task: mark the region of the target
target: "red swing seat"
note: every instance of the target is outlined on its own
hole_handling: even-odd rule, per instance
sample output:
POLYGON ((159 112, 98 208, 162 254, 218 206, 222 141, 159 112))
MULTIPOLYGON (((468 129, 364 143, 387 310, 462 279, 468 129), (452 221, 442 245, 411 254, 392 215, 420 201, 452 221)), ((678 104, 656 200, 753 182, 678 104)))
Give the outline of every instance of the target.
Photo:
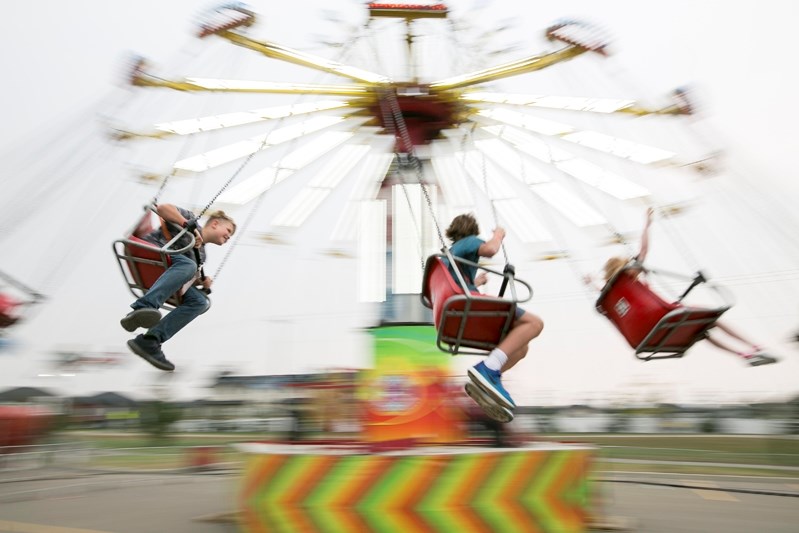
POLYGON ((47 298, 6 273, 0 271, 0 331, 9 328, 27 319, 31 308, 36 304, 40 303, 47 298))
MULTIPOLYGON (((171 256, 177 253, 183 253, 193 246, 193 238, 190 246, 176 250, 160 247, 143 239, 147 235, 155 229, 151 209, 147 208, 143 216, 126 234, 125 238, 114 241, 113 248, 124 277, 132 294, 137 298, 143 296, 172 263, 171 256)), ((182 298, 182 293, 177 293, 165 301, 164 308, 173 308, 181 304, 182 298)))
POLYGON ((20 320, 21 316, 18 311, 22 304, 23 303, 5 294, 0 293, 0 329, 12 326, 20 320))
MULTIPOLYGON (((437 341, 438 348, 454 355, 461 353, 483 354, 492 350, 505 338, 515 319, 517 301, 483 295, 476 291, 467 291, 454 279, 441 255, 433 255, 427 258, 423 280, 422 301, 425 306, 433 310, 434 322, 438 332, 437 341)), ((531 290, 527 284, 519 280, 515 280, 525 285, 531 294, 531 290)))
POLYGON ((713 327, 721 315, 729 309, 729 305, 713 308, 702 308, 685 306, 679 302, 667 302, 655 293, 649 286, 627 273, 633 267, 627 266, 606 284, 596 302, 596 309, 612 322, 634 350, 637 358, 644 360, 680 357, 697 342, 705 338, 708 330, 713 327))

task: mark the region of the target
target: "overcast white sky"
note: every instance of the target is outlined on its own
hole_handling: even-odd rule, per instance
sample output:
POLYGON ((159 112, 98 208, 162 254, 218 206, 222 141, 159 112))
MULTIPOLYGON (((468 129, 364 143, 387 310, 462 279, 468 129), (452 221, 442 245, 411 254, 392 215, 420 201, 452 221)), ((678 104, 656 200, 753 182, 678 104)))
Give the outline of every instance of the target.
MULTIPOLYGON (((458 10, 464 5, 496 9, 496 20, 512 18, 519 42, 528 41, 526 32, 539 30, 558 17, 582 18, 605 27, 614 37, 615 58, 644 85, 662 90, 691 83, 696 85, 715 126, 714 134, 752 179, 769 192, 791 200, 799 198, 794 156, 799 140, 795 130, 799 117, 794 95, 799 94, 799 75, 794 62, 797 5, 789 0, 692 2, 684 0, 643 4, 635 1, 567 1, 546 3, 496 0, 451 3, 458 10)), ((161 63, 176 57, 178 51, 190 55, 203 45, 190 36, 198 7, 213 5, 189 0, 156 1, 46 0, 34 3, 14 2, 5 7, 6 26, 0 35, 5 125, 0 132, 0 147, 33 158, 50 153, 62 139, 42 139, 80 118, 93 121, 92 109, 121 82, 127 54, 132 51, 161 63)), ((524 401, 589 401, 624 386, 633 394, 647 387, 695 400, 707 395, 766 397, 795 393, 799 386, 785 375, 797 376, 796 347, 785 342, 786 324, 799 324, 799 302, 793 302, 793 317, 779 316, 779 328, 769 328, 768 310, 740 311, 741 319, 757 315, 745 324, 790 361, 776 367, 751 370, 721 356, 707 357, 712 362, 701 365, 694 360, 645 364, 632 360, 604 366, 606 374, 575 373, 573 363, 551 364, 526 360, 510 387, 524 401)), ((74 344, 124 352, 125 333, 117 331, 116 318, 89 324, 63 318, 76 306, 92 306, 112 299, 123 314, 128 300, 115 285, 114 290, 90 286, 67 292, 18 334, 13 352, 0 355, 0 386, 33 385, 80 393, 106 390, 110 379, 131 393, 152 386, 152 374, 134 378, 121 376, 146 370, 136 361, 119 370, 54 380, 35 377, 47 345, 74 344)), ((296 372, 330 366, 353 366, 365 359, 350 352, 363 351, 369 343, 351 331, 358 325, 359 311, 347 307, 341 327, 349 331, 335 341, 347 357, 325 354, 326 360, 301 360, 324 344, 304 346, 307 328, 337 327, 327 319, 335 310, 334 302, 314 303, 320 316, 255 325, 271 332, 258 361, 231 361, 259 373, 296 372)), ((325 17, 331 12, 355 25, 365 20, 356 1, 298 3, 255 1, 250 3, 276 42, 301 49, 312 45, 314 35, 329 35, 342 31, 325 17)), ((205 327, 218 332, 210 349, 218 351, 178 379, 183 395, 200 395, 210 373, 234 340, 251 334, 252 324, 224 321, 225 296, 220 297, 217 321, 205 327)), ((293 262, 292 270, 315 276, 316 261, 307 255, 284 250, 276 262, 293 262)), ((553 311, 549 340, 541 339, 541 351, 557 351, 559 335, 571 336, 553 311)), ((170 357, 185 368, 197 353, 198 344, 186 343, 174 345, 170 357)), ((105 256, 83 268, 115 270, 105 241, 97 246, 105 256)), ((301 294, 284 315, 301 316, 308 296, 301 294)), ((6 191, 14 170, 0 160, 0 182, 6 191)), ((230 266, 243 276, 253 274, 242 266, 230 266)), ((3 256, 22 252, 7 248, 0 256, 0 270, 3 256)), ((118 284, 116 271, 105 277, 118 284)), ((590 341, 575 351, 589 351, 590 341)), ((587 330, 595 335, 603 326, 587 330)))

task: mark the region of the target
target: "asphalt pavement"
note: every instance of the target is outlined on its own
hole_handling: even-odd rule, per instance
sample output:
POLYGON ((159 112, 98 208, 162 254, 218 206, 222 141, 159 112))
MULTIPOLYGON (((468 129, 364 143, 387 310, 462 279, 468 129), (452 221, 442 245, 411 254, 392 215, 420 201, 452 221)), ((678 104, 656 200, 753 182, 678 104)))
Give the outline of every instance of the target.
MULTIPOLYGON (((238 472, 204 473, 178 472, 148 473, 110 473, 51 468, 32 471, 4 472, 0 476, 0 532, 52 533, 231 533, 238 530, 235 519, 238 472)), ((608 530, 656 533, 753 533, 796 533, 799 522, 799 478, 789 478, 642 473, 606 474, 598 473, 595 488, 595 524, 608 530)), ((509 531, 524 531, 523 524, 509 525, 509 531)))

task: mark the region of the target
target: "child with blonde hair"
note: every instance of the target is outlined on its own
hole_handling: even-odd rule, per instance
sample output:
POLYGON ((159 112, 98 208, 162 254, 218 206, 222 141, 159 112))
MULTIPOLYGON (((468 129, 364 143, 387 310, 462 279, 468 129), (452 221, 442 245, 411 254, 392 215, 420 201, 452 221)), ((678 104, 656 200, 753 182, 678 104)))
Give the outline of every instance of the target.
MULTIPOLYGON (((205 244, 223 245, 232 237, 236 229, 234 220, 222 211, 215 211, 208 215, 208 220, 204 226, 199 225, 197 218, 191 211, 171 204, 159 204, 156 209, 164 224, 143 238, 161 248, 184 228, 195 236, 195 248, 183 254, 171 256, 171 264, 144 295, 131 304, 132 311, 119 321, 126 331, 132 332, 139 328, 147 328, 146 332, 126 342, 130 350, 160 370, 173 371, 175 367, 166 357, 160 346, 198 316, 208 310, 210 303, 204 291, 209 292, 213 281, 210 276, 197 276, 206 257, 205 244), (163 318, 159 310, 169 297, 180 291, 192 281, 196 281, 183 292, 180 304, 163 318)), ((174 247, 179 248, 188 244, 191 240, 188 234, 180 238, 174 247)))
MULTIPOLYGON (((764 352, 762 348, 720 321, 716 321, 711 330, 706 333, 706 339, 715 346, 737 356, 747 362, 751 366, 757 366, 775 363, 779 360, 764 352), (731 338, 737 340, 741 347, 737 348, 730 344, 728 339, 720 340, 716 331, 721 331, 731 338)), ((650 207, 646 213, 645 224, 641 236, 641 244, 638 254, 633 257, 614 256, 608 259, 603 266, 603 276, 605 285, 619 275, 628 275, 640 280, 645 273, 641 266, 646 258, 649 250, 649 231, 655 211, 650 207)), ((584 277, 584 283, 592 285, 600 291, 604 289, 595 285, 592 277, 588 275, 584 277)))

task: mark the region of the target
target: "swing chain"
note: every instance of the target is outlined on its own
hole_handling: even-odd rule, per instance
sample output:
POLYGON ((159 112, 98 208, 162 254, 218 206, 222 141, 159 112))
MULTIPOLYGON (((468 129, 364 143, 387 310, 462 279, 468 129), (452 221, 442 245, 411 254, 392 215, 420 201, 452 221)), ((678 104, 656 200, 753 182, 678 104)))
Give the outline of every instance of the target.
MULTIPOLYGON (((406 183, 400 167, 409 166, 407 158, 395 149, 394 156, 387 174, 394 176, 400 182, 406 202, 408 206, 409 213, 413 214, 413 207, 406 187, 406 183)), ((415 217, 411 216, 415 232, 418 236, 419 246, 419 258, 421 267, 424 271, 425 265, 422 240, 422 232, 418 225, 415 217)), ((392 133, 396 133, 391 125, 391 114, 384 104, 385 100, 381 97, 380 102, 381 110, 383 114, 384 123, 388 126, 392 133)))
POLYGON ((165 189, 166 185, 169 180, 175 173, 174 167, 171 173, 164 177, 159 188, 156 192, 151 201, 151 205, 157 205, 158 200, 165 189))
POLYGON ((267 135, 258 150, 252 152, 242 163, 239 167, 210 200, 200 212, 197 216, 197 218, 202 217, 205 213, 243 170, 248 164, 257 152, 265 146, 267 135))
MULTIPOLYGON (((474 138, 474 131, 477 125, 475 122, 467 133, 461 139, 461 149, 463 153, 463 166, 465 172, 466 150, 466 145, 467 135, 471 142, 472 150, 480 153, 481 157, 481 169, 484 191, 489 200, 493 220, 495 228, 499 226, 499 219, 494 200, 489 192, 487 174, 487 159, 484 151, 478 151, 474 138)), ((506 265, 509 265, 509 259, 504 240, 502 240, 501 247, 506 265)))
MULTIPOLYGON (((499 226, 498 216, 494 200, 488 189, 487 168, 487 164, 485 152, 480 151, 481 157, 481 167, 484 189, 489 201, 495 228, 499 226)), ((509 259, 505 245, 504 239, 500 242, 506 265, 509 265, 509 259)), ((503 291, 504 293, 504 288, 507 284, 507 277, 503 282, 503 291)), ((472 142, 474 146, 474 139, 472 136, 472 142)))
MULTIPOLYGON (((441 245, 446 247, 446 242, 437 219, 432 201, 425 181, 421 162, 415 154, 413 145, 400 109, 395 91, 386 88, 382 90, 380 101, 384 116, 384 121, 396 135, 398 129, 402 143, 407 151, 403 155, 394 150, 398 160, 405 166, 409 166, 414 170, 429 210, 441 245), (383 102, 386 102, 390 108, 387 113, 383 102)), ((401 183, 405 185, 404 179, 400 177, 401 183)))
MULTIPOLYGON (((265 197, 265 193, 261 193, 253 206, 253 207, 239 230, 236 234, 234 241, 228 249, 216 269, 214 275, 214 279, 217 279, 222 269, 225 265, 233 249, 235 248, 244 232, 254 218, 260 207, 265 197)), ((275 177, 272 186, 274 186, 275 177)), ((274 176, 278 176, 276 172, 274 176)))

